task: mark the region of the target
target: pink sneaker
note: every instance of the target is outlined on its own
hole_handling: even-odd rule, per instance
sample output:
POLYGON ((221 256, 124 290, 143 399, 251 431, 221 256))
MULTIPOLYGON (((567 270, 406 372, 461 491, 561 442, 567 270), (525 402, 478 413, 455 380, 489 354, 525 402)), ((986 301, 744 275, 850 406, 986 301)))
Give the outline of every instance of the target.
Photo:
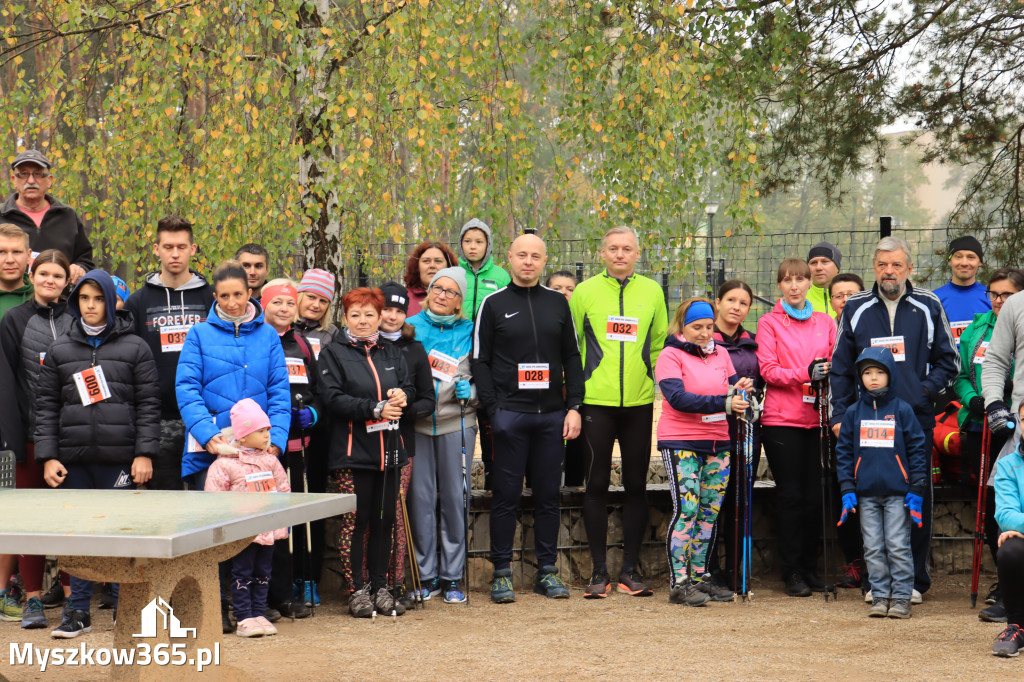
POLYGON ((242 637, 258 637, 263 636, 265 632, 259 618, 247 618, 238 622, 235 635, 242 637))
POLYGON ((263 616, 259 616, 252 619, 255 620, 262 629, 265 636, 270 636, 278 634, 277 628, 267 619, 263 616))

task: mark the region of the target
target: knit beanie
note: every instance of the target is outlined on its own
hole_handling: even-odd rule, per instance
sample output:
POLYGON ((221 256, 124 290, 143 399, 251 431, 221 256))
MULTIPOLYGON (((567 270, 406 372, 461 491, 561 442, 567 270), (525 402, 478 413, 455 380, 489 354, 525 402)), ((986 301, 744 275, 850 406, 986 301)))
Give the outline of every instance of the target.
POLYGON ((310 269, 305 272, 302 277, 298 289, 299 292, 310 292, 322 297, 329 301, 333 300, 335 292, 336 280, 334 275, 327 271, 322 269, 310 269))
POLYGON ((832 244, 826 241, 822 241, 812 246, 808 254, 807 262, 817 257, 824 257, 829 259, 836 265, 837 269, 841 267, 841 263, 842 255, 839 249, 832 244))
POLYGON ((451 267, 440 270, 436 273, 431 280, 428 289, 433 286, 438 279, 445 277, 455 281, 464 300, 465 299, 467 287, 467 282, 464 268, 459 267, 451 267))
POLYGON ((979 241, 974 236, 966 235, 956 238, 950 242, 948 253, 949 259, 957 251, 965 250, 966 251, 971 251, 977 254, 980 261, 984 262, 983 248, 979 241))
POLYGON ((263 428, 270 428, 271 424, 268 416, 258 404, 250 398, 246 398, 239 401, 231 408, 230 413, 231 424, 235 439, 239 441, 249 435, 263 428))
POLYGON ((395 282, 387 282, 379 287, 384 297, 384 308, 392 307, 401 309, 403 312, 408 313, 409 299, 407 288, 395 282))

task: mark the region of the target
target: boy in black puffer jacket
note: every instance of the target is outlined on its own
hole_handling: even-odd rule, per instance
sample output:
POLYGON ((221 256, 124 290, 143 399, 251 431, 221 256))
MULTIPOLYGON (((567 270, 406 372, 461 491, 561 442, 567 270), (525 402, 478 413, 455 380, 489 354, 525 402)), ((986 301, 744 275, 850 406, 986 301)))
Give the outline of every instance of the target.
MULTIPOLYGON (((131 312, 115 310, 117 295, 110 275, 98 269, 85 274, 70 296, 68 310, 75 319, 69 331, 52 343, 39 374, 36 397, 35 457, 44 465, 44 480, 53 488, 131 490, 151 479, 153 458, 159 453, 160 421, 159 380, 151 350, 135 333, 131 312)), ((61 625, 50 634, 58 638, 69 638, 90 630, 89 601, 92 591, 92 582, 71 577, 71 596, 65 607, 61 625)))

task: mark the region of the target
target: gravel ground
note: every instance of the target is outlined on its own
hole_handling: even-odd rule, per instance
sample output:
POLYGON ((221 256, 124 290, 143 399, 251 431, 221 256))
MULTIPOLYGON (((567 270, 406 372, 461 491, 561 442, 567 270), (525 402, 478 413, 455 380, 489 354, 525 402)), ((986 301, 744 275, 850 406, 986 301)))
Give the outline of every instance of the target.
MULTIPOLYGON (((839 602, 825 603, 820 595, 804 599, 786 598, 779 583, 772 580, 754 581, 754 601, 692 608, 667 603, 667 588, 658 589, 651 599, 614 594, 601 601, 584 601, 581 589, 574 589, 570 601, 555 601, 521 591, 514 605, 493 605, 483 593, 473 593, 470 607, 431 601, 424 610, 410 612, 397 620, 354 620, 337 600, 324 604, 312 619, 278 622, 279 636, 252 641, 225 635, 222 660, 245 670, 247 680, 452 679, 679 678, 740 679, 975 680, 1024 679, 1024 658, 1000 659, 990 655, 992 642, 1002 626, 980 622, 969 606, 967 577, 942 577, 909 621, 868 618, 859 591, 841 590, 839 602)), ((106 669, 53 670, 43 674, 11 669, 5 645, 0 672, 11 680, 106 679, 106 669)), ((0 639, 49 646, 48 630, 22 631, 14 624, 0 623, 0 639)), ((94 632, 79 638, 96 647, 113 643, 110 611, 95 611, 94 632)))

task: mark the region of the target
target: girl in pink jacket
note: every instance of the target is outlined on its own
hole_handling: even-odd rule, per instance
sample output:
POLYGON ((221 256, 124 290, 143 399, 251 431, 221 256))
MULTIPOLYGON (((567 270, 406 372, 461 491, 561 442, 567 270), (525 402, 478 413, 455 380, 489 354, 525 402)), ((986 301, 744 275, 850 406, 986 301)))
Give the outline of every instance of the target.
POLYGON ((762 418, 762 442, 776 485, 775 517, 779 564, 788 596, 809 597, 812 591, 825 591, 825 585, 816 572, 821 526, 821 503, 820 432, 813 383, 825 384, 836 335, 835 323, 826 313, 814 312, 807 295, 811 283, 809 266, 803 260, 791 258, 783 261, 777 272, 777 286, 782 296, 771 313, 759 318, 757 332, 757 356, 762 376, 767 387, 762 418))
MULTIPOLYGON (((206 491, 256 492, 291 492, 288 480, 283 468, 276 457, 268 453, 271 426, 269 418, 254 400, 247 398, 235 403, 230 413, 234 441, 231 446, 224 446, 218 457, 210 467, 205 486, 206 491)), ((288 538, 288 528, 283 528, 261 534, 231 561, 232 599, 237 625, 236 636, 253 637, 277 634, 277 629, 264 617, 270 580, 274 540, 288 538)))
POLYGON ((731 590, 717 584, 706 575, 706 557, 709 541, 728 482, 731 445, 726 415, 745 411, 749 403, 735 392, 751 388, 750 378, 738 379, 728 352, 717 347, 713 339, 715 313, 711 303, 704 298, 686 300, 680 305, 668 330, 669 336, 656 364, 656 376, 664 401, 657 429, 658 445, 672 485, 673 517, 666 540, 670 572, 670 602, 702 607, 708 600, 731 601, 734 595, 731 590))

